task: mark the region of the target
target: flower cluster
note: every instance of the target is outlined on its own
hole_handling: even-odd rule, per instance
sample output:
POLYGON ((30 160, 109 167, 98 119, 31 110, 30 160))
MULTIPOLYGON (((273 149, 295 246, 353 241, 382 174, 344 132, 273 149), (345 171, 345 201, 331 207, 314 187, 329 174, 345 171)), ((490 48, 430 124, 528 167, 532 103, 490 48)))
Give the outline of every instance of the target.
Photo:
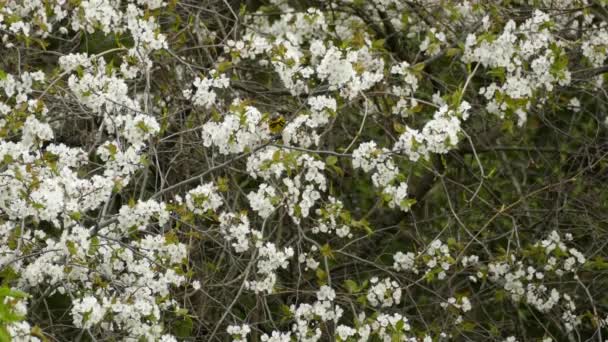
MULTIPOLYGON (((502 116, 508 113, 517 115, 518 125, 522 126, 527 121, 527 114, 532 108, 532 99, 543 89, 549 92, 557 85, 564 86, 571 82, 571 74, 568 68, 568 58, 564 51, 564 43, 557 36, 551 32, 552 22, 549 15, 537 10, 532 17, 518 26, 513 20, 507 22, 502 33, 498 36, 488 35, 478 37, 474 34, 470 34, 466 39, 463 60, 468 63, 477 62, 500 75, 504 82, 500 83, 494 82, 480 89, 479 93, 484 96, 487 102, 486 106, 487 112, 502 116)), ((542 103, 546 96, 541 96, 536 100, 542 103)))
POLYGON ((187 208, 193 213, 198 215, 202 215, 210 211, 214 211, 222 205, 222 200, 218 193, 217 186, 211 183, 205 183, 193 189, 188 192, 185 199, 187 208))
POLYGON ((227 88, 229 85, 229 81, 224 74, 219 74, 215 71, 211 71, 211 77, 201 79, 197 76, 192 85, 197 89, 194 93, 189 89, 183 91, 184 96, 192 101, 195 105, 207 108, 209 108, 215 105, 217 95, 212 88, 221 89, 227 88))
POLYGON ((360 168, 365 172, 369 172, 374 171, 372 175, 372 181, 375 186, 381 189, 385 200, 391 208, 398 207, 407 212, 411 204, 407 198, 407 182, 403 181, 403 175, 399 173, 399 170, 391 157, 389 150, 385 148, 379 149, 374 141, 363 143, 353 152, 353 159, 352 163, 354 168, 360 168))
POLYGON ((244 282, 246 288, 257 293, 263 292, 272 293, 277 279, 276 271, 280 269, 286 269, 288 265, 288 261, 294 254, 293 248, 288 247, 281 251, 272 243, 267 242, 257 248, 258 254, 257 269, 256 273, 261 279, 244 282))
POLYGON ((366 297, 371 306, 391 307, 400 304, 401 300, 401 289, 399 285, 396 281, 392 281, 388 278, 386 278, 382 281, 375 277, 370 280, 371 286, 368 292, 366 297))
POLYGON ((605 168, 605 90, 608 32, 604 2, 587 0, 486 2, 471 0, 341 0, 325 2, 274 0, 249 2, 237 9, 228 1, 98 0, 0 0, 0 280, 0 340, 31 341, 62 340, 172 341, 183 340, 341 341, 550 340, 594 339, 608 334, 604 289, 608 260, 602 244, 605 168), (517 323, 504 321, 506 310, 518 313, 517 323))
POLYGON ((308 155, 272 147, 266 147, 253 154, 248 160, 247 167, 254 178, 260 177, 269 182, 274 181, 274 188, 263 183, 257 193, 252 193, 248 196, 252 207, 258 212, 262 211, 262 216, 269 214, 274 203, 284 203, 291 218, 296 222, 309 216, 311 208, 321 199, 321 192, 326 190, 327 182, 323 173, 326 164, 308 155), (295 174, 291 177, 284 177, 283 174, 295 174), (276 192, 280 192, 283 196, 278 196, 276 192))
POLYGON ((233 111, 226 114, 220 122, 210 121, 204 124, 202 130, 202 136, 205 147, 217 146, 220 153, 225 154, 239 153, 251 148, 254 148, 270 138, 270 132, 267 125, 263 125, 263 117, 259 110, 251 106, 244 106, 235 101, 232 106, 233 111))
MULTIPOLYGON (((441 280, 445 279, 449 270, 455 265, 456 260, 450 252, 450 247, 440 240, 436 239, 429 244, 424 250, 416 254, 409 252, 406 253, 398 252, 393 255, 393 268, 398 271, 403 271, 410 272, 414 274, 419 274, 422 268, 424 271, 423 276, 428 280, 436 279, 441 280)), ((465 267, 471 264, 475 264, 478 259, 476 255, 462 256, 462 265, 465 267)))

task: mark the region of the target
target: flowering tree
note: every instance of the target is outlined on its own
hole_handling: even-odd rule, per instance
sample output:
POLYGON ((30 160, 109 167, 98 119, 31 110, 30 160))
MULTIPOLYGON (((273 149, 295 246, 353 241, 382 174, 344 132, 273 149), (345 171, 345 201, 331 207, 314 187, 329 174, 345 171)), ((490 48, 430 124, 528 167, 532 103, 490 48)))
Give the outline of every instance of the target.
POLYGON ((608 178, 607 109, 608 2, 603 0, 468 1, 446 0, 247 0, 3 0, 0 7, 0 341, 341 341, 604 341, 608 336, 607 182, 608 178))

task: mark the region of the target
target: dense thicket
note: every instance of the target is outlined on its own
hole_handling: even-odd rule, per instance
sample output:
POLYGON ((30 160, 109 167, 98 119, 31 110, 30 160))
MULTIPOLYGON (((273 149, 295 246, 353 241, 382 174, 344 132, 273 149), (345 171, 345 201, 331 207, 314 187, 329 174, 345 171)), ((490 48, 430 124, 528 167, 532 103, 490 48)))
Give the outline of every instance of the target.
POLYGON ((608 213, 607 79, 608 3, 602 0, 467 1, 445 0, 219 1, 214 0, 0 0, 0 341, 375 341, 602 341, 608 337, 608 213))

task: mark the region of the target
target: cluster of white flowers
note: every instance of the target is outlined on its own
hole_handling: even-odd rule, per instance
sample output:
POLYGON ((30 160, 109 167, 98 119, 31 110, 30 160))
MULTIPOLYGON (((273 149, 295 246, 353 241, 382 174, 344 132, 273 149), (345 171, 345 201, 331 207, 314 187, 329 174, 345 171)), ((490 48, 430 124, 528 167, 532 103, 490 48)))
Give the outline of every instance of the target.
MULTIPOLYGON (((233 62, 237 62, 242 58, 252 59, 259 55, 271 57, 258 62, 263 66, 269 65, 293 96, 312 92, 311 84, 323 83, 330 90, 339 90, 342 96, 352 99, 361 92, 370 89, 384 78, 384 59, 376 57, 376 53, 372 48, 372 41, 365 35, 360 46, 345 49, 323 39, 327 34, 327 17, 318 9, 311 8, 304 12, 288 13, 281 16, 279 20, 271 21, 262 16, 256 17, 252 20, 252 27, 264 28, 262 33, 247 31, 242 40, 228 42, 228 49, 233 57, 233 62)), ((335 30, 345 36, 353 34, 349 26, 353 20, 346 16, 339 20, 340 24, 335 30)))
MULTIPOLYGON (((137 1, 137 5, 132 3, 127 4, 125 8, 121 8, 121 1, 113 0, 85 0, 79 2, 77 7, 73 9, 71 20, 71 30, 76 31, 85 30, 91 34, 99 30, 106 34, 114 33, 121 34, 127 31, 133 39, 133 45, 127 52, 128 56, 137 59, 144 68, 151 69, 151 60, 147 57, 152 51, 167 48, 166 36, 158 32, 159 27, 154 16, 147 16, 144 10, 138 6, 144 5, 149 10, 166 6, 162 1, 137 1)), ((59 15, 58 21, 67 14, 60 9, 64 1, 57 1, 56 11, 59 15)), ((67 33, 66 27, 59 30, 67 33)))
POLYGON ((415 266, 415 259, 416 257, 414 253, 410 252, 405 253, 401 252, 394 253, 393 260, 394 258, 393 268, 398 271, 410 271, 414 273, 418 272, 415 266))
POLYGON ((311 209, 321 198, 321 191, 327 190, 327 181, 323 173, 326 164, 306 154, 302 154, 298 152, 289 152, 284 149, 278 149, 274 147, 267 147, 251 155, 247 162, 247 168, 254 178, 261 177, 268 182, 275 181, 276 185, 273 190, 267 185, 261 185, 264 189, 260 192, 250 195, 250 203, 256 211, 263 209, 264 213, 269 213, 271 202, 284 203, 287 207, 288 213, 295 222, 299 222, 301 218, 308 217, 311 209), (274 197, 277 192, 282 193, 282 198, 278 200, 267 197, 274 197), (286 173, 296 173, 294 177, 281 177, 286 173))
POLYGON ((351 238, 353 235, 347 221, 346 223, 344 218, 350 218, 350 216, 346 210, 345 212, 343 203, 334 197, 330 197, 328 203, 323 207, 316 210, 316 214, 319 218, 316 225, 311 229, 313 234, 323 233, 328 234, 335 233, 338 237, 343 238, 347 237, 351 238))
POLYGON ((282 133, 283 143, 287 145, 294 145, 307 148, 314 144, 318 146, 320 143, 320 137, 315 129, 322 127, 328 124, 330 117, 337 111, 335 99, 324 96, 318 96, 307 99, 310 107, 310 112, 306 114, 301 114, 287 124, 282 133))
POLYGON ((257 192, 251 192, 246 196, 253 210, 257 212, 260 217, 264 218, 268 218, 274 211, 277 203, 276 204, 278 198, 276 190, 271 186, 264 183, 259 186, 257 192))
POLYGON ((374 171, 372 175, 372 181, 375 187, 382 189, 382 194, 391 209, 397 207, 404 211, 408 211, 411 205, 407 198, 407 183, 399 179, 403 178, 390 155, 391 153, 387 148, 378 148, 375 141, 370 141, 365 143, 360 144, 358 148, 353 151, 353 158, 352 163, 354 168, 360 168, 367 173, 374 171))
MULTIPOLYGON (((550 92, 555 85, 565 86, 571 82, 571 75, 568 69, 568 60, 564 50, 564 45, 550 29, 552 21, 549 15, 536 9, 533 16, 518 26, 512 19, 505 25, 502 33, 497 37, 489 36, 477 38, 475 34, 469 34, 466 40, 463 61, 468 63, 478 62, 486 68, 490 68, 500 74, 503 80, 502 84, 492 83, 486 87, 482 87, 478 92, 487 99, 486 111, 503 117, 509 111, 517 115, 518 125, 523 125, 527 119, 527 113, 532 107, 531 101, 541 88, 550 92)), ((535 100, 542 102, 545 97, 541 96, 535 100)))
POLYGON ((72 23, 71 28, 75 31, 84 29, 90 33, 94 33, 97 27, 106 34, 116 30, 120 30, 122 19, 123 21, 122 14, 118 8, 116 8, 116 2, 107 0, 89 0, 81 2, 80 7, 83 10, 74 13, 71 23, 72 23))
POLYGON ((58 27, 71 14, 72 27, 74 31, 80 30, 78 19, 84 17, 92 21, 96 15, 100 23, 108 23, 113 20, 119 20, 117 15, 112 13, 113 7, 117 3, 98 0, 94 2, 93 6, 97 8, 91 8, 91 1, 84 1, 80 2, 74 6, 68 6, 64 0, 54 0, 46 2, 34 0, 24 1, 17 1, 12 0, 3 2, 3 7, 0 11, 0 28, 6 31, 10 31, 18 36, 9 38, 6 34, 2 40, 7 48, 13 47, 15 41, 19 42, 25 37, 46 39, 52 34, 56 32, 63 34, 67 33, 68 29, 62 26, 58 27), (105 16, 98 11, 108 11, 109 16, 105 16))
POLYGON ((455 259, 451 256, 449 246, 438 239, 432 241, 426 249, 416 254, 409 252, 405 253, 399 252, 393 255, 393 268, 398 271, 406 271, 416 274, 420 273, 417 263, 425 268, 424 275, 427 279, 432 279, 435 277, 440 280, 445 279, 449 270, 455 263, 455 259))
POLYGON ((583 254, 574 248, 568 248, 558 233, 554 231, 549 234, 548 238, 536 243, 533 247, 547 259, 543 265, 537 265, 523 258, 518 260, 514 255, 510 255, 510 262, 488 263, 488 277, 491 281, 501 284, 515 302, 524 301, 541 312, 548 312, 556 308, 561 308, 563 323, 567 331, 572 331, 575 327, 581 324, 581 318, 575 314, 576 306, 571 294, 560 292, 559 289, 551 286, 551 278, 556 277, 563 277, 570 273, 574 279, 578 279, 577 271, 587 261, 583 254))
MULTIPOLYGON (((416 172, 432 154, 445 154, 457 148, 466 133, 463 127, 474 108, 525 123, 530 112, 554 101, 580 116, 586 99, 555 91, 570 85, 575 71, 601 72, 607 58, 608 26, 601 14, 602 5, 583 0, 537 1, 547 12, 533 9, 525 19, 497 21, 490 5, 479 1, 421 1, 417 5, 438 17, 429 23, 406 2, 395 0, 345 0, 339 11, 332 3, 302 10, 285 0, 269 0, 252 16, 244 5, 235 24, 226 30, 224 15, 218 10, 218 22, 208 26, 191 4, 159 0, 0 0, 0 46, 5 59, 0 70, 0 264, 2 281, 38 296, 32 303, 45 303, 48 296, 58 295, 70 302, 66 312, 75 328, 97 340, 98 335, 125 341, 176 341, 168 322, 184 314, 189 293, 180 301, 175 295, 187 289, 202 294, 201 282, 194 281, 191 252, 181 240, 186 236, 193 245, 200 234, 178 230, 186 225, 206 232, 223 253, 234 254, 247 265, 241 288, 254 293, 274 316, 266 298, 282 285, 278 281, 292 268, 303 268, 318 281, 298 277, 296 290, 315 295, 311 302, 289 302, 289 331, 262 332, 261 341, 322 341, 330 331, 338 340, 433 341, 394 309, 402 302, 401 278, 371 273, 371 280, 348 294, 362 294, 347 316, 337 303, 344 303, 333 267, 357 245, 353 229, 364 227, 373 236, 365 217, 357 222, 350 214, 369 210, 337 188, 338 158, 352 157, 352 168, 369 173, 380 198, 391 208, 409 211, 415 200, 408 198, 409 177, 402 173, 406 166, 416 172), (181 125, 169 106, 198 110, 185 120, 204 120, 194 130, 201 154, 217 173, 246 165, 235 197, 219 183, 204 183, 174 196, 151 186, 174 189, 162 169, 168 140, 158 135, 181 125), (431 90, 426 75, 434 62, 446 59, 463 70, 448 69, 451 78, 463 78, 461 89, 450 84, 431 90), (179 47, 192 36, 199 40, 190 51, 214 48, 204 66, 179 47), (332 136, 334 127, 347 127, 352 119, 362 120, 355 136, 332 136), (177 97, 157 75, 175 66, 177 97), (72 126, 83 130, 85 143, 67 143, 72 126), (259 100, 268 94, 281 94, 271 103, 259 100), (583 61, 581 70, 572 69, 576 55, 583 61), (285 125, 272 126, 275 112, 285 125), (464 43, 456 33, 466 28, 464 43), (376 127, 388 132, 377 139, 376 127), (57 58, 58 69, 45 60, 57 58), (256 82, 262 73, 268 82, 256 82)), ((487 280, 517 303, 521 301, 541 314, 557 313, 567 333, 579 328, 589 314, 604 329, 608 321, 584 310, 566 279, 579 284, 583 267, 595 263, 556 231, 530 247, 509 249, 499 256, 467 254, 457 242, 435 240, 418 252, 395 252, 392 269, 423 276, 432 285, 462 270, 467 285, 479 286, 487 280)), ((450 288, 440 305, 458 315, 457 324, 473 309, 469 294, 450 288)), ((19 321, 5 326, 13 341, 39 341, 35 322, 19 321)), ((246 341, 257 321, 225 328, 234 341, 246 341)), ((18 315, 27 315, 27 300, 5 298, 18 315)), ((602 86, 606 76, 598 74, 577 90, 602 86)), ((439 333, 439 340, 453 337, 439 333)))
MULTIPOLYGON (((10 98, 14 97, 15 104, 28 103, 28 105, 32 104, 37 105, 36 101, 32 102, 28 101, 28 97, 34 90, 32 87, 37 83, 43 82, 45 79, 45 74, 40 71, 31 73, 29 72, 24 72, 18 77, 11 74, 6 74, 0 81, 0 88, 2 88, 6 98, 10 98)), ((10 109, 9 108, 6 103, 3 103, 3 114, 7 114, 10 109)))
POLYGON ((403 341, 415 341, 416 337, 408 337, 407 333, 412 329, 407 318, 398 313, 388 314, 382 313, 372 323, 366 326, 368 328, 359 332, 362 340, 367 340, 371 331, 382 340, 390 340, 394 335, 401 336, 403 341))
POLYGON ((603 65, 606 58, 605 50, 608 46, 608 28, 605 23, 601 23, 599 28, 597 24, 593 24, 593 16, 585 16, 584 20, 595 27, 594 29, 587 32, 585 32, 585 37, 581 45, 583 56, 585 56, 594 67, 599 67, 603 65))
POLYGON ((212 183, 205 183, 189 191, 185 198, 187 208, 193 213, 199 215, 203 215, 210 211, 214 211, 220 207, 223 203, 218 191, 217 186, 212 183))
POLYGON ((316 293, 317 300, 312 304, 304 303, 297 306, 293 305, 289 308, 294 317, 295 323, 293 322, 291 334, 286 336, 282 335, 288 338, 292 336, 298 340, 311 342, 320 340, 322 335, 321 330, 316 322, 336 322, 343 316, 343 309, 334 303, 336 296, 336 292, 330 287, 324 284, 316 293))
POLYGON ((428 55, 434 55, 438 53, 442 47, 446 44, 447 40, 446 39, 446 35, 442 32, 438 32, 436 28, 432 27, 427 33, 424 40, 420 43, 420 51, 428 55))
POLYGON ((259 177, 266 181, 273 179, 280 179, 282 176, 288 169, 293 164, 286 161, 292 159, 290 151, 271 146, 269 146, 258 151, 250 156, 247 161, 247 170, 248 174, 255 179, 259 177))
POLYGON ((276 271, 280 269, 286 269, 288 265, 288 259, 294 256, 294 251, 290 246, 281 251, 273 243, 267 242, 257 248, 258 254, 259 254, 257 264, 257 275, 263 278, 260 280, 245 281, 245 287, 257 293, 272 293, 277 279, 276 271))
POLYGON ((132 206, 128 205, 122 206, 119 211, 117 227, 126 232, 130 230, 145 230, 147 226, 151 224, 151 218, 157 218, 159 226, 163 226, 169 221, 169 212, 167 211, 165 203, 159 203, 153 200, 149 200, 147 201, 138 201, 132 206))
POLYGON ((230 243, 237 253, 241 253, 249 250, 252 245, 252 239, 261 239, 261 232, 250 227, 250 223, 248 217, 244 214, 222 213, 219 218, 220 222, 220 230, 223 235, 225 240, 230 243))
POLYGON ((451 306, 465 313, 471 310, 472 306, 470 301, 467 296, 462 296, 462 297, 458 299, 453 297, 448 298, 447 302, 440 303, 443 308, 448 308, 446 307, 451 306))
POLYGON ((330 90, 340 89, 343 96, 352 99, 361 92, 370 88, 383 79, 384 60, 375 58, 367 45, 357 50, 352 50, 345 53, 333 45, 328 48, 324 49, 324 53, 316 69, 316 75, 321 80, 327 82, 330 90))
POLYGON ((394 145, 392 149, 393 152, 407 156, 411 161, 416 162, 421 157, 427 158, 430 153, 435 153, 444 154, 455 148, 460 140, 462 132, 461 123, 469 118, 470 103, 463 101, 456 110, 450 109, 448 105, 442 105, 434 114, 432 119, 428 121, 420 131, 409 127, 407 127, 405 131, 394 145))
MULTIPOLYGON (((261 341, 286 342, 296 339, 300 341, 315 342, 322 340, 322 333, 319 323, 323 322, 336 324, 335 333, 338 341, 365 341, 376 339, 383 341, 391 341, 397 337, 401 341, 415 342, 422 340, 410 332, 412 328, 407 318, 399 313, 380 313, 367 318, 364 312, 358 313, 354 326, 343 324, 338 324, 344 313, 343 309, 335 303, 336 295, 335 290, 324 284, 316 293, 317 300, 310 304, 306 303, 291 306, 290 310, 293 315, 294 322, 290 332, 273 331, 270 335, 264 334, 261 341)), ((428 334, 421 338, 426 342, 433 340, 428 334)))
POLYGON ((398 96, 399 100, 393 108, 393 114, 397 114, 403 116, 408 116, 408 109, 418 106, 418 101, 413 96, 418 89, 418 79, 410 69, 410 64, 404 61, 397 65, 393 65, 391 69, 391 74, 399 76, 405 85, 394 85, 392 88, 393 95, 398 96), (408 99, 410 100, 408 105, 408 99))
POLYGON ((211 77, 204 78, 196 77, 193 84, 196 89, 197 90, 193 93, 191 89, 187 89, 183 91, 183 94, 186 98, 191 100, 195 105, 207 108, 210 108, 216 104, 217 95, 212 88, 223 89, 227 88, 229 85, 229 79, 223 74, 219 74, 214 69, 210 73, 211 77))
POLYGON ((326 180, 322 172, 325 168, 325 164, 305 154, 297 158, 296 163, 303 169, 302 172, 292 179, 288 178, 283 179, 283 183, 287 188, 288 200, 288 212, 294 221, 298 222, 301 217, 308 217, 310 210, 321 197, 320 191, 326 191, 326 180))
POLYGON ((168 47, 165 35, 158 33, 159 26, 155 20, 155 17, 151 16, 144 20, 145 11, 132 4, 128 4, 125 14, 126 28, 130 31, 133 40, 134 46, 128 50, 127 56, 137 59, 143 65, 146 70, 152 68, 152 63, 148 56, 151 53, 156 50, 166 49, 168 47))
POLYGON ((102 321, 103 318, 107 311, 107 306, 105 309, 97 300, 97 298, 90 296, 89 296, 76 300, 73 304, 71 312, 74 323, 76 327, 88 329, 102 321))
POLYGON ((233 111, 226 113, 220 122, 210 121, 204 124, 202 128, 202 138, 205 146, 208 147, 214 146, 218 148, 220 153, 225 154, 241 153, 247 149, 252 149, 270 138, 270 132, 268 126, 263 124, 263 117, 261 112, 253 106, 241 106, 238 102, 234 102, 231 107, 233 111))
MULTIPOLYGON (((88 174, 81 168, 89 162, 87 152, 80 148, 47 142, 55 138, 55 130, 61 126, 47 123, 57 119, 57 113, 51 113, 41 98, 32 98, 32 93, 43 94, 59 80, 46 81, 45 72, 20 72, 20 77, 0 71, 0 110, 2 127, 13 131, 19 122, 20 140, 6 139, 3 133, 0 145, 0 155, 11 164, 2 170, 2 176, 15 181, 4 182, 0 194, 2 210, 11 220, 3 224, 3 246, 0 250, 0 268, 18 274, 17 285, 27 291, 46 287, 50 293, 69 294, 72 299, 70 313, 75 327, 94 331, 101 326, 109 332, 129 331, 131 339, 173 341, 173 337, 165 334, 161 324, 162 312, 179 306, 174 300, 167 297, 172 289, 183 284, 186 278, 175 271, 187 259, 185 246, 147 229, 152 225, 158 225, 164 231, 169 220, 169 212, 164 203, 151 200, 134 201, 113 211, 115 204, 114 193, 127 186, 134 172, 141 169, 144 151, 150 137, 159 132, 160 126, 151 114, 154 110, 140 97, 134 96, 134 90, 127 82, 151 67, 150 55, 153 51, 166 48, 167 42, 154 18, 138 6, 154 9, 165 5, 158 1, 140 1, 136 4, 118 1, 90 0, 70 3, 63 1, 9 1, 0 8, 0 26, 4 27, 5 14, 11 16, 10 31, 24 36, 2 37, 2 45, 10 49, 18 41, 36 37, 46 38, 53 30, 64 36, 70 29, 77 31, 129 34, 133 43, 124 56, 115 56, 122 61, 120 69, 116 69, 103 57, 77 53, 64 55, 59 58, 59 65, 63 72, 58 77, 67 76, 67 92, 56 98, 66 101, 76 100, 86 114, 100 119, 101 124, 94 138, 94 149, 99 157, 98 170, 88 174), (96 226, 85 226, 79 223, 96 209, 103 220, 96 226), (54 228, 61 228, 58 234, 49 234, 39 227, 40 222, 47 222, 54 228), (68 27, 58 27, 66 17, 70 19, 68 27), (20 119, 16 114, 24 110, 27 114, 20 119), (22 256, 31 254, 38 257, 28 259, 22 256)), ((8 329, 14 340, 40 340, 30 333, 29 324, 23 321, 8 329)))
POLYGON ((115 70, 108 68, 105 59, 100 57, 93 60, 80 55, 62 57, 60 63, 65 71, 71 73, 79 71, 75 74, 71 74, 68 80, 68 86, 80 102, 86 106, 95 113, 102 116, 107 133, 119 137, 123 137, 130 143, 126 146, 118 142, 114 146, 120 151, 132 151, 137 154, 142 149, 147 138, 159 131, 159 125, 155 119, 143 111, 140 101, 131 97, 129 93, 129 88, 124 78, 117 74, 115 70))
POLYGON ((381 281, 376 277, 370 279, 371 286, 367 293, 366 297, 368 302, 373 306, 380 307, 391 307, 400 304, 401 300, 402 291, 398 283, 390 278, 386 278, 381 281))
MULTIPOLYGON (((19 342, 42 342, 39 338, 31 335, 32 326, 27 320, 23 319, 18 321, 12 322, 8 324, 4 324, 3 327, 8 334, 12 341, 19 342)), ((9 295, 2 294, 1 298, 3 302, 0 305, 4 305, 4 317, 10 316, 12 314, 25 318, 28 310, 27 298, 18 298, 12 297, 9 292, 9 295)))
POLYGON ((300 253, 298 257, 298 261, 305 264, 305 269, 306 271, 311 270, 315 270, 319 267, 320 263, 320 262, 314 259, 313 254, 317 253, 319 248, 315 245, 311 245, 310 252, 306 252, 300 253))
MULTIPOLYGON (((100 324, 111 331, 130 330, 134 335, 153 339, 161 337, 162 329, 154 323, 162 316, 160 312, 178 304, 172 300, 158 303, 154 298, 167 296, 172 286, 179 286, 184 283, 185 277, 176 273, 173 267, 182 263, 186 256, 186 246, 167 241, 164 237, 148 235, 143 239, 133 244, 131 249, 126 249, 112 239, 101 245, 99 238, 90 238, 89 231, 83 228, 75 227, 70 235, 65 231, 58 242, 47 239, 43 255, 23 269, 21 288, 28 289, 46 284, 51 286, 56 285, 56 291, 60 293, 68 292, 77 297, 73 304, 71 313, 75 326, 87 328, 100 324), (67 266, 93 262, 97 265, 96 269, 67 266), (105 285, 95 289, 94 284, 105 285)), ((101 231, 101 235, 105 235, 110 228, 101 231)))
POLYGON ((247 340, 247 336, 251 331, 251 329, 249 325, 245 324, 241 325, 229 325, 226 330, 228 334, 232 336, 232 341, 237 342, 246 342, 247 340))

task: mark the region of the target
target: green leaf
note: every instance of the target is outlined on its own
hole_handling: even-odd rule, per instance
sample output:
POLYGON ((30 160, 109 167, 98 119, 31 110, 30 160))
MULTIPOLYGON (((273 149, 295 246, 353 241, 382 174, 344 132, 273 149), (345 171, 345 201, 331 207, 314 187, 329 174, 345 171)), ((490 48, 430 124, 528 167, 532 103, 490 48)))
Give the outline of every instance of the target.
POLYGON ((506 294, 504 290, 497 290, 495 293, 495 297, 497 301, 501 302, 505 300, 506 296, 506 294))
POLYGON ((384 49, 385 39, 377 39, 379 40, 374 40, 372 43, 372 48, 375 50, 380 50, 384 49))
POLYGON ((334 255, 332 250, 329 244, 324 244, 320 249, 321 256, 322 255, 326 257, 333 258, 334 258, 334 255))
POLYGON ((357 283, 354 280, 348 279, 344 282, 344 285, 348 292, 352 294, 353 293, 359 292, 359 287, 357 283))
POLYGON ((193 329, 193 322, 191 318, 187 316, 184 316, 183 318, 176 321, 173 328, 173 332, 176 337, 181 338, 185 338, 190 337, 191 334, 193 329))
POLYGON ((355 228, 364 230, 366 233, 371 235, 373 232, 373 231, 368 221, 364 219, 360 220, 353 220, 351 223, 352 227, 355 228))
POLYGON ((76 255, 77 253, 77 249, 75 243, 72 241, 68 240, 67 242, 66 240, 66 247, 67 247, 70 254, 72 255, 76 255))
POLYGON ((246 4, 242 3, 240 6, 239 12, 239 16, 241 17, 245 16, 247 12, 247 8, 246 4))
POLYGON ((217 65, 217 69, 218 73, 223 73, 227 70, 232 67, 232 63, 229 61, 226 61, 222 62, 217 65))
POLYGON ((0 271, 0 277, 2 281, 3 284, 7 284, 14 280, 18 279, 19 278, 19 274, 11 267, 10 266, 6 266, 5 268, 0 271))
POLYGON ((145 133, 148 133, 150 130, 148 126, 146 125, 144 121, 139 121, 136 125, 137 129, 138 128, 145 133))
POLYGON ((91 240, 91 241, 88 252, 89 255, 94 255, 99 249, 100 245, 100 241, 98 237, 96 236, 94 236, 91 240))
POLYGON ((273 153, 272 160, 276 162, 280 161, 281 157, 281 152, 282 151, 278 150, 273 153))
POLYGON ((469 332, 474 330, 476 326, 476 325, 474 322, 470 321, 466 321, 462 323, 461 326, 463 330, 469 332))
POLYGON ((320 284, 318 285, 322 285, 326 284, 327 280, 327 275, 325 271, 320 268, 317 268, 315 272, 316 273, 317 281, 320 284))
POLYGON ((396 121, 393 121, 393 128, 397 133, 402 134, 406 131, 406 127, 400 123, 396 121))
POLYGON ((70 218, 76 221, 79 221, 80 220, 82 216, 80 212, 72 212, 69 216, 70 218))
POLYGON ((397 331, 401 331, 403 329, 404 325, 404 324, 403 320, 399 320, 396 325, 396 329, 397 331))
POLYGON ((458 48, 449 48, 446 53, 446 54, 448 57, 452 57, 460 53, 462 51, 458 48))
POLYGON ((28 294, 24 292, 17 290, 13 289, 9 289, 8 293, 8 297, 9 296, 14 298, 23 299, 28 297, 28 294))
POLYGON ((109 144, 105 146, 106 150, 107 148, 111 156, 113 156, 117 154, 118 150, 117 146, 113 144, 109 144))
POLYGON ((39 326, 35 325, 37 326, 32 327, 30 334, 38 338, 42 341, 45 342, 49 341, 44 334, 42 330, 39 326))
POLYGON ((419 73, 423 71, 426 65, 423 63, 419 63, 412 66, 412 71, 416 73, 419 73))
POLYGON ((4 325, 0 325, 0 342, 11 342, 11 337, 6 328, 4 325))
POLYGON ((24 319, 24 317, 20 315, 18 315, 10 311, 11 308, 6 305, 7 304, 3 304, 1 305, 0 306, 0 323, 11 323, 20 321, 24 319))
POLYGON ((217 183, 218 191, 223 192, 228 192, 230 188, 229 185, 229 179, 226 177, 220 177, 217 179, 217 183))
POLYGON ((412 198, 407 198, 409 199, 405 199, 400 202, 400 207, 403 208, 409 208, 416 203, 417 203, 416 199, 412 198))
POLYGON ((328 156, 325 161, 327 165, 332 166, 336 164, 338 160, 337 157, 332 155, 333 156, 328 156))

